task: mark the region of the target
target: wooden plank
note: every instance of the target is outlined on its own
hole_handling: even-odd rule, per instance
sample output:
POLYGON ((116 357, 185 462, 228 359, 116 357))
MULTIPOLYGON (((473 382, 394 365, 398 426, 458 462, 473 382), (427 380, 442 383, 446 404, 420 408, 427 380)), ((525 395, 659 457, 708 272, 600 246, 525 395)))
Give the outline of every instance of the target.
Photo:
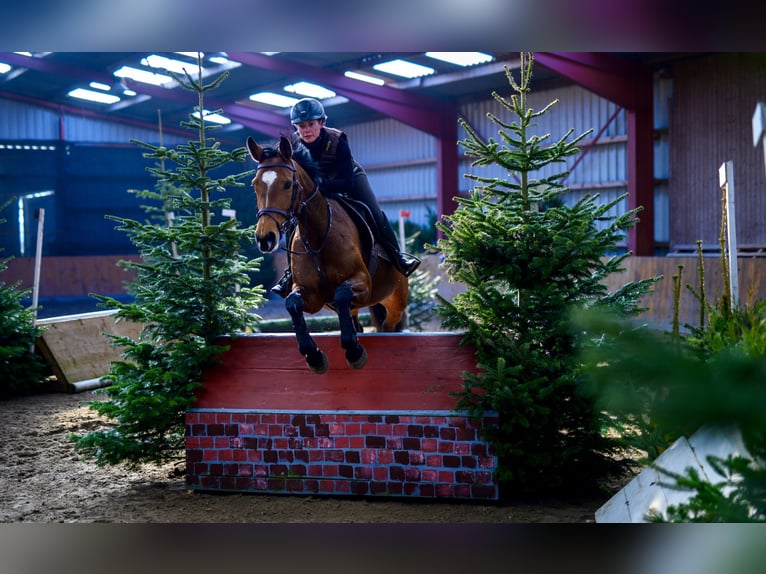
POLYGON ((38 324, 44 327, 43 333, 36 343, 41 352, 48 362, 60 383, 70 385, 82 381, 103 377, 109 370, 112 361, 120 359, 121 349, 112 346, 112 341, 105 333, 136 338, 140 335, 141 325, 127 321, 116 322, 115 317, 116 311, 99 312, 50 318, 38 320, 38 324))
MULTIPOLYGON (((610 291, 623 285, 628 282, 663 275, 663 279, 655 284, 653 293, 643 298, 639 305, 648 309, 637 317, 652 324, 669 330, 672 325, 673 311, 673 276, 679 273, 678 265, 684 266, 681 273, 682 285, 679 308, 679 322, 683 331, 684 323, 699 327, 700 304, 685 285, 689 285, 699 292, 700 285, 697 256, 649 257, 630 256, 624 261, 624 272, 611 275, 604 283, 610 291)), ((750 304, 766 296, 766 259, 740 256, 738 259, 740 300, 742 304, 750 304)), ((705 286, 708 302, 714 304, 723 294, 723 283, 720 257, 705 257, 703 262, 705 286)))
POLYGON ((318 375, 310 371, 298 351, 294 335, 249 335, 226 341, 232 348, 222 356, 222 363, 206 372, 205 389, 198 393, 194 408, 218 408, 296 410, 454 410, 457 399, 449 394, 462 390, 462 372, 476 370, 473 350, 459 345, 462 336, 454 333, 429 333, 366 334, 359 337, 368 352, 368 362, 363 369, 355 370, 347 366, 337 333, 314 335, 316 342, 328 355, 330 367, 327 373, 318 375))
MULTIPOLYGON (((140 261, 139 255, 106 255, 104 256, 55 256, 43 257, 40 272, 40 297, 85 296, 90 293, 111 294, 120 294, 125 292, 125 283, 135 279, 135 272, 119 266, 118 262, 123 260, 140 261)), ((33 284, 34 266, 34 258, 17 257, 8 262, 8 267, 4 273, 4 281, 9 284, 19 281, 22 288, 31 288, 33 284)))

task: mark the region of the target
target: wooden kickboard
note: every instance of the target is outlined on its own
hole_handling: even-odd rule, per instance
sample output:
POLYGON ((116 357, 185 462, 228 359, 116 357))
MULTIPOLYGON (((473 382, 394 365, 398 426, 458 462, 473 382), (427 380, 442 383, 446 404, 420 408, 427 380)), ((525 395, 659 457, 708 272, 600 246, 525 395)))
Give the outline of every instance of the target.
POLYGON ((359 335, 359 341, 367 350, 368 362, 361 370, 352 369, 347 365, 338 333, 312 334, 318 346, 328 355, 330 366, 326 373, 319 375, 310 371, 298 350, 295 334, 253 334, 220 341, 231 348, 221 356, 221 363, 208 369, 203 382, 206 387, 197 393, 196 408, 228 408, 258 410, 346 410, 353 411, 386 410, 393 411, 454 410, 458 399, 451 394, 462 391, 464 371, 476 372, 475 350, 459 345, 463 335, 452 333, 368 333, 359 335))
POLYGON ((45 329, 42 335, 36 342, 38 348, 50 365, 54 374, 62 385, 68 386, 78 382, 103 377, 108 373, 112 362, 121 358, 122 348, 112 346, 112 340, 105 333, 137 339, 142 328, 140 324, 123 320, 116 322, 115 317, 117 310, 106 311, 39 319, 36 323, 45 329))

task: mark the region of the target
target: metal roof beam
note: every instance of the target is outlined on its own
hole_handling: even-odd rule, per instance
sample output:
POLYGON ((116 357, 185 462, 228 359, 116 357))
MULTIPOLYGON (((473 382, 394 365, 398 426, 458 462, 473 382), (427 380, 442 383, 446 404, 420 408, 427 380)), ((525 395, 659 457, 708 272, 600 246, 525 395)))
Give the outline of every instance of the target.
POLYGON ((385 86, 378 86, 352 79, 334 72, 282 58, 267 56, 258 53, 240 52, 228 52, 228 57, 243 64, 316 81, 353 101, 375 110, 415 128, 441 138, 442 114, 449 110, 456 115, 452 105, 448 102, 385 86))
MULTIPOLYGON (((284 116, 251 108, 241 104, 233 104, 213 98, 206 97, 207 108, 220 109, 233 120, 270 137, 276 137, 289 132, 290 123, 284 116)), ((159 99, 171 100, 188 105, 191 109, 198 105, 198 99, 195 93, 181 88, 171 90, 142 83, 131 80, 126 80, 126 85, 135 91, 159 99)))
POLYGON ((536 52, 533 57, 536 62, 561 76, 569 79, 592 92, 613 102, 626 109, 633 111, 652 107, 653 101, 652 94, 646 91, 646 82, 649 81, 651 87, 652 73, 651 68, 624 58, 610 54, 602 53, 536 52))
POLYGON ((10 65, 82 81, 97 81, 109 85, 113 83, 115 79, 112 75, 92 70, 57 62, 44 58, 29 57, 11 52, 0 52, 0 61, 4 62, 10 65))

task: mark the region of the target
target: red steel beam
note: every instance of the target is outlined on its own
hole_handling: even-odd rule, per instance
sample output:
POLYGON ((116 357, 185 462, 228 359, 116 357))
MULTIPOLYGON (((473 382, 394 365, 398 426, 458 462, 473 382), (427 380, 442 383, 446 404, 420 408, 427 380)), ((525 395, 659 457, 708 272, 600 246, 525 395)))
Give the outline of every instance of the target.
POLYGON ((546 68, 615 103, 626 109, 628 128, 627 158, 628 192, 628 209, 643 207, 638 215, 640 223, 628 232, 628 248, 637 256, 654 256, 654 187, 653 164, 653 77, 651 69, 643 65, 612 54, 601 53, 539 52, 534 55, 535 61, 546 68))

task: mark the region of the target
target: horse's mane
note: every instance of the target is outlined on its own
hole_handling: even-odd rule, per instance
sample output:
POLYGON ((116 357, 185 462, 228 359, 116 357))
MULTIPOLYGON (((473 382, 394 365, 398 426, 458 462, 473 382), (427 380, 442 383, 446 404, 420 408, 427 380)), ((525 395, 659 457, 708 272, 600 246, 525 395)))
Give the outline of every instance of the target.
POLYGON ((292 141, 293 153, 293 157, 297 162, 307 173, 312 180, 318 185, 321 183, 321 176, 318 163, 314 161, 308 149, 300 140, 296 141, 292 141))

